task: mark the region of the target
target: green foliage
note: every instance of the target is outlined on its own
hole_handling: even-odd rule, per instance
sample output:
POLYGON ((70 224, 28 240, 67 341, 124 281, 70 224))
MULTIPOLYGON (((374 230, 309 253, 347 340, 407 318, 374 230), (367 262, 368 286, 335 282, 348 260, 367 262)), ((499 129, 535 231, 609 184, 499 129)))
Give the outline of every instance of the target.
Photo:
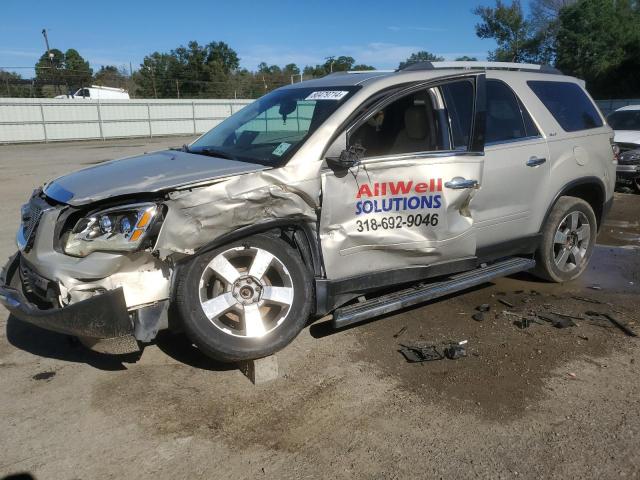
POLYGON ((303 74, 308 77, 321 77, 330 73, 344 71, 354 70, 355 58, 348 56, 331 56, 326 58, 325 64, 318 64, 314 66, 305 66, 303 74))
POLYGON ((17 73, 0 70, 0 97, 26 98, 33 96, 34 92, 32 90, 32 81, 24 79, 17 73))
POLYGON ((454 60, 457 61, 475 61, 479 60, 475 57, 472 57, 464 55, 465 56, 458 57, 454 60))
POLYGON ((168 53, 155 52, 145 57, 138 72, 134 76, 138 87, 136 94, 140 96, 152 98, 174 98, 178 95, 189 98, 208 96, 223 98, 233 94, 229 77, 239 68, 239 59, 236 52, 223 42, 212 42, 203 46, 192 40, 187 46, 181 46, 168 53))
POLYGON ((409 65, 416 63, 429 61, 431 62, 444 61, 444 58, 431 53, 426 51, 420 51, 413 53, 404 61, 399 64, 398 68, 402 69, 409 65))
POLYGON ((541 42, 531 22, 525 18, 520 1, 514 0, 509 6, 501 0, 496 0, 495 7, 487 7, 481 6, 474 9, 473 13, 481 17, 481 22, 476 25, 476 33, 478 37, 486 39, 494 39, 498 47, 493 51, 488 53, 488 60, 493 61, 514 62, 523 63, 540 61, 540 48, 541 42))
POLYGON ((126 70, 117 68, 116 66, 109 65, 107 66, 102 66, 98 72, 95 75, 93 83, 97 85, 127 89, 129 86, 129 79, 126 70))
POLYGON ((63 54, 59 49, 51 49, 49 54, 45 51, 35 66, 36 74, 36 78, 38 85, 47 84, 52 84, 58 86, 58 90, 63 92, 74 91, 83 86, 87 86, 91 84, 93 72, 88 63, 75 49, 69 49, 63 54))
POLYGON ((564 72, 585 79, 591 91, 596 95, 610 98, 640 95, 640 7, 638 3, 627 0, 582 0, 560 11, 556 46, 557 54, 557 66, 564 72))

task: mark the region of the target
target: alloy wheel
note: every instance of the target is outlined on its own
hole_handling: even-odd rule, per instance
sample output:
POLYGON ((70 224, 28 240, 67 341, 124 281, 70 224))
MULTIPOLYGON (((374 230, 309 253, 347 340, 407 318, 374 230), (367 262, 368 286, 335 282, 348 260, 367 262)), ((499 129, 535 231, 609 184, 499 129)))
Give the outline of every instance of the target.
POLYGON ((554 261, 557 268, 564 272, 569 272, 581 266, 585 258, 591 237, 591 228, 585 214, 579 211, 573 211, 564 217, 557 229, 554 237, 553 246, 553 251, 554 261))
POLYGON ((225 251, 214 257, 204 270, 200 278, 199 289, 200 303, 204 313, 213 325, 227 334, 243 338, 252 337, 256 338, 263 337, 277 328, 285 319, 290 312, 294 296, 294 289, 291 276, 284 264, 275 256, 266 250, 255 247, 236 247, 225 251))

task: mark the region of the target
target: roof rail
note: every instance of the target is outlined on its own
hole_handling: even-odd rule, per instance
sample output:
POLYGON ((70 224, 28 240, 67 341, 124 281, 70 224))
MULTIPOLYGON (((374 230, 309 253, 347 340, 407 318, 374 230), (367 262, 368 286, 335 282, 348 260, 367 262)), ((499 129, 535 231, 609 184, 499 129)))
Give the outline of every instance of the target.
POLYGON ((407 65, 401 71, 429 70, 442 69, 485 69, 521 71, 528 71, 541 73, 558 74, 562 74, 562 72, 554 67, 548 65, 528 64, 524 63, 504 62, 474 61, 442 61, 440 62, 419 62, 407 65))
POLYGON ((323 77, 344 75, 353 74, 360 74, 383 73, 393 73, 397 70, 379 70, 375 69, 373 70, 356 70, 340 71, 334 72, 327 74, 323 77))

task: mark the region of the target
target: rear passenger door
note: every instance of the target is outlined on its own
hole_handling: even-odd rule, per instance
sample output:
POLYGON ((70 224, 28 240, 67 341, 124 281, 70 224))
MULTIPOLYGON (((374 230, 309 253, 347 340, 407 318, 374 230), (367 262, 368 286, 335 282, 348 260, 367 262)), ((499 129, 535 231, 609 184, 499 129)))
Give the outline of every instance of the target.
POLYGON ((547 143, 527 110, 515 93, 506 83, 495 79, 487 79, 485 157, 483 183, 474 200, 476 211, 475 227, 478 246, 481 254, 483 249, 528 236, 537 232, 539 225, 531 220, 537 201, 537 192, 548 179, 550 162, 547 143))
MULTIPOLYGON (((322 175, 322 206, 320 226, 320 236, 327 277, 333 279, 426 266, 458 260, 473 260, 476 250, 476 241, 472 227, 474 220, 472 199, 482 181, 482 140, 484 112, 484 74, 476 74, 453 80, 413 87, 394 94, 363 110, 362 115, 347 131, 347 145, 364 147, 364 156, 359 165, 344 171, 327 168, 322 175)), ((399 283, 404 277, 385 277, 385 283, 399 283)))

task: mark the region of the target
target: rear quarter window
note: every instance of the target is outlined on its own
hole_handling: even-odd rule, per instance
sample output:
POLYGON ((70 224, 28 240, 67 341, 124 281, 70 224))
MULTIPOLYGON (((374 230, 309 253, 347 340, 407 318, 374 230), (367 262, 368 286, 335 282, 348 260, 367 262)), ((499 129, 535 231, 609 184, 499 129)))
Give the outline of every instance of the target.
POLYGON ((569 82, 539 81, 527 81, 529 86, 564 130, 568 132, 573 132, 600 127, 604 124, 602 119, 593 103, 579 85, 569 82))

